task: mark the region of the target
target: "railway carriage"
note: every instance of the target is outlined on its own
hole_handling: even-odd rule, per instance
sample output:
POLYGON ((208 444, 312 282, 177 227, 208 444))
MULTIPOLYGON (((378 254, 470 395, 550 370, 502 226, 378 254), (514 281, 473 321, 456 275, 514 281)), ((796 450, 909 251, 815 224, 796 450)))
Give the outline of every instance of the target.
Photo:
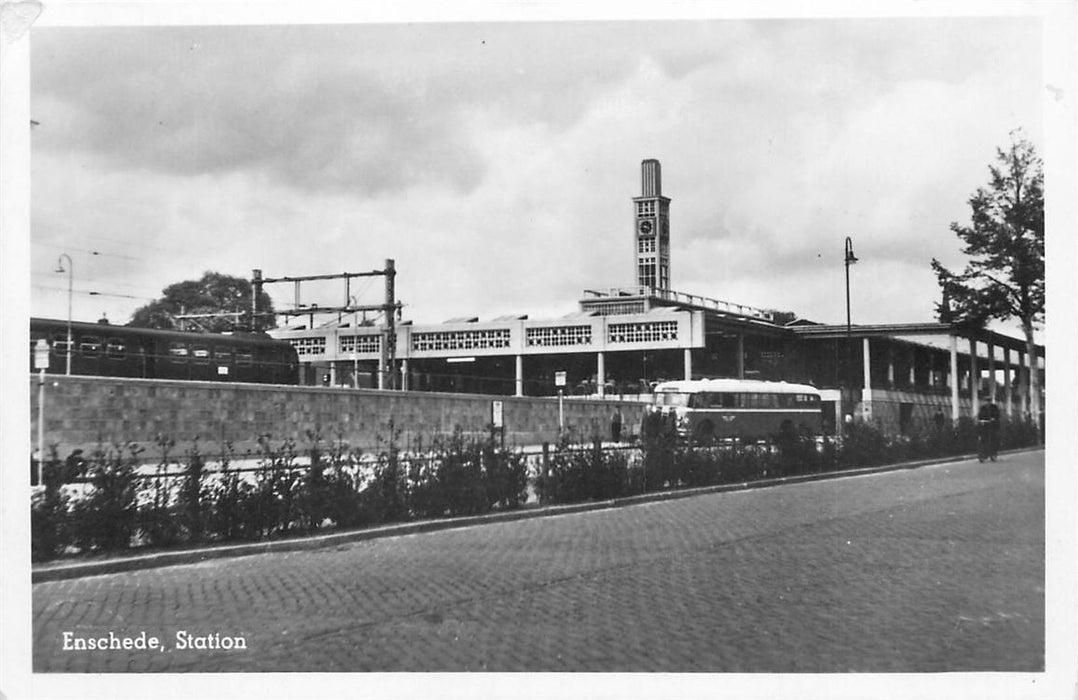
POLYGON ((298 380, 298 357, 290 343, 254 333, 217 334, 146 329, 100 323, 71 322, 71 347, 68 348, 68 322, 63 320, 32 318, 30 323, 31 369, 33 349, 38 339, 44 338, 50 347, 50 373, 62 374, 66 371, 67 351, 71 352, 71 373, 76 375, 279 384, 296 384, 298 380))
POLYGON ((700 379, 659 383, 654 390, 654 400, 648 412, 661 418, 659 422, 676 431, 680 437, 700 442, 708 442, 721 439, 764 440, 773 439, 781 435, 818 435, 822 433, 822 410, 819 390, 809 385, 753 380, 723 379, 700 379))

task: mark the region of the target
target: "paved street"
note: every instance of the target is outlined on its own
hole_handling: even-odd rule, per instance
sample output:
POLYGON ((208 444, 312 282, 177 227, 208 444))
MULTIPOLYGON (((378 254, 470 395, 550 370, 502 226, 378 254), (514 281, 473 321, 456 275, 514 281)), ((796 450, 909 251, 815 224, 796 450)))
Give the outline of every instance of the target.
POLYGON ((34 585, 33 596, 35 671, 517 671, 786 672, 1041 671, 1044 663, 1044 456, 1038 452, 1004 457, 996 464, 959 463, 883 474, 696 497, 666 502, 362 542, 316 551, 272 554, 34 585), (146 634, 163 640, 165 651, 63 651, 64 637, 99 637, 112 631, 118 637, 146 634), (184 650, 176 647, 178 632, 244 638, 245 650, 184 650))

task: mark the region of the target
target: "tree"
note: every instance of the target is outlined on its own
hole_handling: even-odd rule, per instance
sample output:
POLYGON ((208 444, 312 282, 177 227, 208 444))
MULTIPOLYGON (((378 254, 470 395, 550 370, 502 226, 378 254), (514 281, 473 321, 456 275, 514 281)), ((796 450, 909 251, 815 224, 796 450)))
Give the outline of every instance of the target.
POLYGON ((133 314, 127 325, 147 328, 168 329, 181 329, 177 316, 192 314, 229 314, 216 317, 207 317, 185 322, 184 328, 200 328, 214 332, 241 330, 264 330, 276 326, 274 316, 261 314, 273 311, 272 299, 263 291, 260 295, 258 302, 259 315, 251 326, 251 304, 252 286, 250 281, 242 278, 208 271, 198 280, 190 280, 171 284, 163 289, 161 298, 139 308, 133 314))
POLYGON ((1017 130, 1011 132, 1010 150, 997 149, 996 164, 989 166, 990 180, 987 187, 980 187, 968 201, 972 210, 971 227, 952 222, 950 228, 966 244, 962 252, 970 258, 964 272, 954 274, 934 258, 931 263, 943 292, 943 302, 936 306, 940 320, 982 327, 990 319, 1001 320, 1018 319, 1025 335, 1027 356, 1033 369, 1029 374, 1030 409, 1035 426, 1040 422, 1040 385, 1033 331, 1043 323, 1045 307, 1043 178, 1042 162, 1033 145, 1017 130))

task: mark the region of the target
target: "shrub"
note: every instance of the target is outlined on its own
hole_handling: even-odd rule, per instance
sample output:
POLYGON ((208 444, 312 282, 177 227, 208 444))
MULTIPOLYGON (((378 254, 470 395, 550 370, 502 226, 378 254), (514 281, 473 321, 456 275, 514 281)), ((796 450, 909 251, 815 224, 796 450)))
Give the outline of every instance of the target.
POLYGON ((203 483, 206 470, 205 458, 199 450, 197 443, 185 453, 185 468, 178 495, 177 503, 181 524, 189 541, 194 542, 202 541, 205 529, 205 514, 209 501, 209 491, 203 483))
POLYGON ((75 542, 84 550, 117 550, 129 547, 137 524, 137 490, 136 467, 141 448, 131 444, 126 446, 114 445, 106 449, 100 442, 90 457, 88 471, 90 489, 84 498, 76 502, 72 510, 73 529, 75 542))
POLYGON ((382 444, 382 448, 376 459, 371 477, 366 486, 359 494, 360 508, 370 514, 371 522, 389 522, 407 519, 409 513, 406 500, 407 488, 402 470, 401 453, 399 442, 401 430, 395 426, 394 421, 388 421, 388 437, 379 439, 382 444))
POLYGON ((63 492, 64 474, 63 464, 59 460, 56 445, 51 445, 49 458, 43 465, 43 488, 33 492, 31 503, 31 556, 34 561, 51 559, 62 552, 70 534, 67 524, 68 498, 63 492))
POLYGON ((257 535, 245 516, 244 509, 253 487, 241 478, 239 474, 230 468, 234 454, 232 443, 226 443, 223 457, 219 467, 220 475, 206 490, 205 518, 208 529, 215 539, 230 541, 255 538, 257 535))
POLYGON ((171 479, 167 474, 172 463, 169 454, 175 443, 174 440, 158 436, 156 443, 161 452, 161 456, 155 476, 141 479, 138 485, 140 491, 149 493, 149 497, 138 504, 137 513, 138 530, 141 542, 156 546, 168 546, 178 542, 181 534, 181 525, 173 504, 174 490, 171 479))
POLYGON ((559 441, 549 459, 544 474, 540 475, 536 485, 540 500, 545 503, 568 503, 617 497, 627 493, 629 485, 628 456, 621 450, 604 450, 597 436, 590 447, 573 446, 567 432, 559 441))

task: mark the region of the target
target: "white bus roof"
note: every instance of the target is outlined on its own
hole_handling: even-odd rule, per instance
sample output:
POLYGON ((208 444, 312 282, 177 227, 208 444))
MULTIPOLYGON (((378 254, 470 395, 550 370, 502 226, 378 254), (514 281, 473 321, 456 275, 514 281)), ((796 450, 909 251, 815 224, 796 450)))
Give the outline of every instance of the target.
POLYGON ((707 379, 672 381, 661 383, 655 386, 654 392, 676 392, 687 393, 710 392, 751 392, 785 394, 809 393, 818 394, 818 389, 810 385, 758 380, 744 380, 729 378, 722 379, 707 379))

